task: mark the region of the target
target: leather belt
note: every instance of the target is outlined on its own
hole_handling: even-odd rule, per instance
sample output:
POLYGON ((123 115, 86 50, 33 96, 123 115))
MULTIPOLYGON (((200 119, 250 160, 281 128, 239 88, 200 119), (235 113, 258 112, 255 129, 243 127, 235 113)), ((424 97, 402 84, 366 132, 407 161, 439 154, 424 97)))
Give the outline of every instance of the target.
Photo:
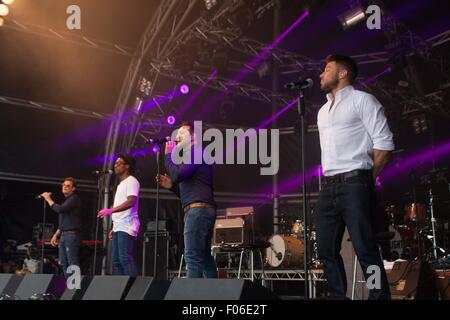
POLYGON ((214 208, 216 207, 208 203, 204 202, 194 202, 189 204, 183 208, 184 213, 186 213, 189 209, 197 207, 207 207, 214 208))
POLYGON ((358 176, 369 176, 372 174, 372 170, 353 170, 353 171, 337 174, 333 176, 325 176, 324 179, 325 184, 336 183, 341 183, 346 181, 347 179, 358 176))
POLYGON ((73 234, 75 233, 79 233, 80 231, 76 229, 71 229, 73 230, 65 230, 61 231, 61 234, 69 233, 73 234))

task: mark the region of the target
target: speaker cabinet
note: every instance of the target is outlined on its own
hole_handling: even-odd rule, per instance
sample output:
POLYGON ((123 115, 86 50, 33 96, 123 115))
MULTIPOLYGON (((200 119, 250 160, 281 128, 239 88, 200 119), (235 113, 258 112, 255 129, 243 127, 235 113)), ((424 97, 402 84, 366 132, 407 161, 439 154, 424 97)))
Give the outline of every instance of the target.
POLYGON ((164 299, 166 300, 278 300, 280 299, 268 289, 252 282, 248 280, 240 279, 204 279, 174 278, 164 299))
POLYGON ((126 300, 163 300, 165 296, 170 285, 170 280, 157 280, 152 277, 137 277, 134 282, 131 288, 126 297, 126 300))
POLYGON ((126 276, 119 276, 115 275, 113 276, 95 276, 92 280, 83 296, 82 300, 121 300, 125 298, 133 282, 133 278, 126 276))
POLYGON ((17 289, 15 293, 21 300, 36 299, 43 299, 43 295, 48 295, 46 299, 58 300, 61 296, 66 288, 66 279, 62 276, 47 274, 27 274, 23 279, 17 289))
MULTIPOLYGON (((158 232, 157 247, 157 273, 156 278, 160 280, 168 280, 168 269, 169 247, 169 232, 158 232)), ((147 232, 144 234, 143 253, 143 259, 142 272, 143 276, 149 276, 154 277, 154 258, 155 236, 155 232, 147 232)))
POLYGON ((395 262, 391 271, 387 275, 393 301, 394 300, 420 300, 437 299, 436 280, 435 274, 433 273, 429 264, 423 261, 399 261, 395 262))

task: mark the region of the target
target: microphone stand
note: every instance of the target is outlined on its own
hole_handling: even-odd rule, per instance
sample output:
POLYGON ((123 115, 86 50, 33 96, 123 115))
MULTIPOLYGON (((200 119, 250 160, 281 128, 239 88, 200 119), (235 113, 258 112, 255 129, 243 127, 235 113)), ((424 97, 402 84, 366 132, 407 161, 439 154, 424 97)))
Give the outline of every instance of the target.
MULTIPOLYGON (((95 276, 96 272, 96 268, 97 248, 98 233, 99 223, 99 218, 96 217, 96 227, 95 231, 94 244, 94 249, 93 268, 92 275, 95 276)), ((98 179, 97 186, 98 191, 97 204, 97 212, 95 213, 95 217, 97 213, 98 212, 103 208, 99 208, 101 207, 101 198, 100 200, 101 195, 101 191, 100 191, 103 184, 103 174, 100 174, 98 179)))
POLYGON ((156 202, 155 223, 155 230, 154 249, 153 270, 153 275, 154 279, 157 279, 157 252, 158 240, 159 208, 159 194, 160 186, 159 182, 160 172, 160 148, 159 145, 156 153, 156 157, 157 175, 158 179, 156 189, 156 202))
POLYGON ((305 168, 305 131, 305 113, 306 111, 304 95, 304 89, 299 87, 298 88, 298 95, 299 97, 297 101, 298 113, 300 117, 300 123, 301 157, 302 184, 302 197, 304 229, 304 235, 303 239, 304 243, 304 277, 305 281, 304 290, 304 294, 305 300, 309 300, 309 281, 308 258, 308 234, 309 232, 307 214, 307 208, 306 201, 307 203, 306 191, 305 168))
POLYGON ((45 240, 45 232, 46 214, 46 201, 43 197, 43 216, 42 233, 42 237, 41 258, 40 273, 43 274, 44 272, 44 258, 45 240))

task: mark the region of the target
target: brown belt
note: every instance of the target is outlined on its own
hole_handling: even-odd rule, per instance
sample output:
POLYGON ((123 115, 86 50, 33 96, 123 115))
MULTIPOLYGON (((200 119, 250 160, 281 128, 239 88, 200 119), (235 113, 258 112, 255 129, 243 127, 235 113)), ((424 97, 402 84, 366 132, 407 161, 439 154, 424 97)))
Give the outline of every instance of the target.
POLYGON ((189 209, 197 207, 206 207, 215 208, 214 206, 208 203, 202 202, 195 202, 188 205, 183 208, 184 213, 186 213, 189 209))

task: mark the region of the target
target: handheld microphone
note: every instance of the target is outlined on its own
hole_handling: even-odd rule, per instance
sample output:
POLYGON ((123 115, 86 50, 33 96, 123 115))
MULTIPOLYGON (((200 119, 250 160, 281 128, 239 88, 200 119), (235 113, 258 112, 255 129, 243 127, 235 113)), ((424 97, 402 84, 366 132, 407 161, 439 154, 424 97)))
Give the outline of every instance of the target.
POLYGON ((291 82, 284 85, 285 88, 290 89, 306 89, 312 87, 314 83, 312 79, 308 78, 304 80, 300 80, 295 82, 291 82))
MULTIPOLYGON (((40 195, 38 195, 34 197, 36 198, 34 199, 40 199, 44 198, 40 195)), ((49 193, 49 195, 52 195, 52 193, 49 193)))
POLYGON ((171 141, 171 137, 167 136, 164 138, 151 138, 145 141, 147 142, 144 143, 149 144, 161 144, 165 143, 169 141, 171 141))
POLYGON ((91 173, 95 175, 109 174, 113 174, 114 172, 113 170, 109 169, 107 170, 93 170, 91 173))

